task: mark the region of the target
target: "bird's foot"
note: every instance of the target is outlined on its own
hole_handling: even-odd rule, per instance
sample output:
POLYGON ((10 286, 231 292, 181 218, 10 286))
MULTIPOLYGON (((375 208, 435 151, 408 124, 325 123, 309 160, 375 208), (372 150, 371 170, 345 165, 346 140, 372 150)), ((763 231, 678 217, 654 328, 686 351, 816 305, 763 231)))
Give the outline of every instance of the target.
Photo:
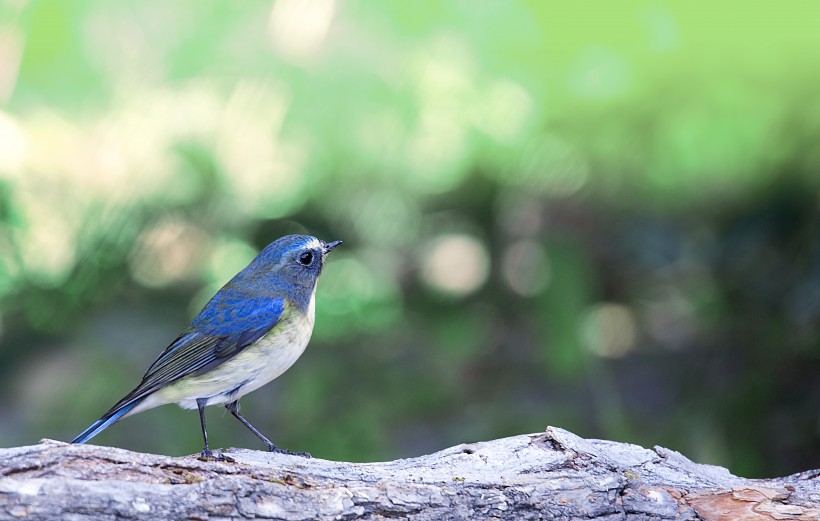
POLYGON ((221 450, 220 450, 215 453, 208 448, 205 448, 200 454, 197 459, 204 461, 215 461, 232 463, 236 461, 232 458, 223 454, 221 450))
POLYGON ((285 449, 282 449, 272 444, 268 445, 268 451, 274 453, 289 455, 298 456, 310 459, 312 456, 309 452, 296 452, 285 449))

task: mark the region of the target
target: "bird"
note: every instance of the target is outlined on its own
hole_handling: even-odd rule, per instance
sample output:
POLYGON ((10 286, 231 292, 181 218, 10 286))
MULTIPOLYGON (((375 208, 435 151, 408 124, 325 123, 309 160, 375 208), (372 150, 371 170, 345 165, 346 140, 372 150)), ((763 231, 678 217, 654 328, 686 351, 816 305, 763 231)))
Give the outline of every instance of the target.
POLYGON ((208 405, 222 405, 273 452, 311 457, 309 453, 293 452, 279 448, 240 414, 239 399, 283 374, 303 353, 310 339, 314 325, 316 284, 328 254, 341 244, 339 240, 327 243, 310 235, 288 235, 272 241, 251 262, 220 289, 179 336, 167 346, 148 368, 137 386, 70 443, 82 444, 123 418, 162 405, 176 403, 186 409, 198 409, 204 445, 199 457, 206 460, 232 460, 220 452, 215 456, 209 445, 204 410, 208 405))

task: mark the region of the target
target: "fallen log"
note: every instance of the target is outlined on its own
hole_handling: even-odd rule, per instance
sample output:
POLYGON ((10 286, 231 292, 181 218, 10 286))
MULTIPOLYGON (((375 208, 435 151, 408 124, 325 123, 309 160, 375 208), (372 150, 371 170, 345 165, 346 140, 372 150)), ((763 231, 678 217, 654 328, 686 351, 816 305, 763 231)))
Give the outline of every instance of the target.
POLYGON ((586 440, 559 428, 549 427, 546 432, 456 446, 426 456, 379 463, 346 463, 242 449, 225 451, 235 462, 201 461, 195 456, 169 457, 100 446, 68 444, 44 439, 39 445, 0 449, 0 519, 66 520, 133 519, 209 519, 252 518, 293 520, 370 519, 452 520, 459 519, 698 520, 725 521, 820 520, 820 469, 777 479, 752 480, 734 476, 724 468, 694 463, 675 451, 600 440, 586 440))

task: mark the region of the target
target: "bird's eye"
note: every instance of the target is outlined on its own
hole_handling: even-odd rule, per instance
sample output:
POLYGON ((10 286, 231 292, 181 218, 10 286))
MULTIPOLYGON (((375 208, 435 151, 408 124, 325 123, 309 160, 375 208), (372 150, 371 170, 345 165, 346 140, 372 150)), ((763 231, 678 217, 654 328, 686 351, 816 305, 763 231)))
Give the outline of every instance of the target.
POLYGON ((309 251, 304 251, 306 252, 301 253, 299 257, 299 263, 305 266, 306 266, 310 265, 313 259, 313 253, 309 251))

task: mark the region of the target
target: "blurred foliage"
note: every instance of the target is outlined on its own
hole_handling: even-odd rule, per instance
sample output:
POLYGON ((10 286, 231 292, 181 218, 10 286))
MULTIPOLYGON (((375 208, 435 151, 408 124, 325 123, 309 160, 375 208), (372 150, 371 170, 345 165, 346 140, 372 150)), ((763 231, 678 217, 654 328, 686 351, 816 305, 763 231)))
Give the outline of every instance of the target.
MULTIPOLYGON (((542 430, 551 423, 585 436, 665 446, 752 478, 820 467, 820 147, 817 4, 671 3, 437 2, 302 0, 233 3, 213 1, 0 0, 0 445, 32 443, 43 437, 70 439, 136 384, 144 369, 218 288, 270 241, 284 233, 305 232, 346 243, 334 254, 319 285, 315 339, 298 364, 276 382, 242 400, 247 417, 282 446, 328 458, 367 460, 415 455, 458 443, 542 430)), ((188 455, 201 449, 196 413, 168 406, 125 420, 94 440, 140 450, 188 455)), ((208 410, 214 445, 260 446, 243 427, 215 408, 208 410)))

